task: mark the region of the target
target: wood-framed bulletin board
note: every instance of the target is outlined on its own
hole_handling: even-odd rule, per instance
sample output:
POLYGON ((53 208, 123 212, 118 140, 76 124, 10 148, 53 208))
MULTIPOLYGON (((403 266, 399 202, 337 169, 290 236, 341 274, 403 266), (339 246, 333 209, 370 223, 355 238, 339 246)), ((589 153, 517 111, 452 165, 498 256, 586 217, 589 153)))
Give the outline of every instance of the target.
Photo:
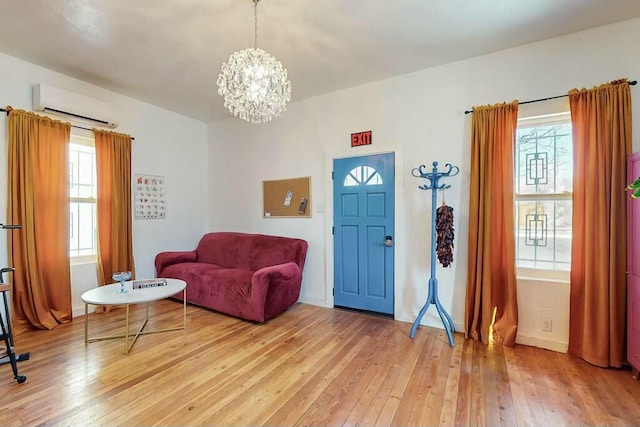
POLYGON ((276 180, 267 180, 263 181, 263 217, 267 218, 282 217, 299 217, 306 218, 311 217, 310 177, 295 178, 276 180))

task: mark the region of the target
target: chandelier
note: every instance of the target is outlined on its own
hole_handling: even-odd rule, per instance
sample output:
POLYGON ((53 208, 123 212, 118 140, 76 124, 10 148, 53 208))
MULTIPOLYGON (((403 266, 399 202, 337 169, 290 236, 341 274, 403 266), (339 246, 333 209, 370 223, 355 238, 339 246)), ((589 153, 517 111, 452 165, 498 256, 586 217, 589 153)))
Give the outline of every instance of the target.
POLYGON ((222 64, 221 71, 217 81, 218 93, 224 97, 224 106, 235 116, 253 123, 261 123, 270 121, 286 110, 286 104, 291 100, 291 84, 287 76, 287 71, 277 59, 257 46, 258 21, 257 16, 257 7, 259 0, 252 0, 254 4, 254 47, 235 52, 230 56, 228 62, 222 64))

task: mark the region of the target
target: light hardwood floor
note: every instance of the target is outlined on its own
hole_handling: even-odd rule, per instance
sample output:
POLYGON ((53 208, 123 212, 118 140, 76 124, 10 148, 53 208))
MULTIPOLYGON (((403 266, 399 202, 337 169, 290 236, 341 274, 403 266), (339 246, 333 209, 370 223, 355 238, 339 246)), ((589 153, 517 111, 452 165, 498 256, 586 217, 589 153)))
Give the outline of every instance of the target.
MULTIPOLYGON (((17 352, 31 351, 31 360, 19 363, 20 371, 29 377, 23 385, 13 382, 9 365, 0 366, 0 425, 274 425, 403 425, 509 425, 640 425, 640 383, 632 378, 630 371, 601 369, 562 354, 525 346, 506 348, 499 345, 483 346, 456 334, 454 348, 450 348, 443 330, 421 327, 412 341, 409 336, 411 324, 363 314, 299 304, 265 324, 249 323, 196 307, 188 307, 188 329, 141 337, 126 357, 121 339, 83 344, 83 316, 52 331, 29 331, 16 337, 17 352)), ((153 328, 181 322, 182 309, 179 302, 164 300, 152 305, 153 328)), ((123 327, 124 310, 120 309, 107 314, 90 315, 91 334, 106 334, 123 327)))

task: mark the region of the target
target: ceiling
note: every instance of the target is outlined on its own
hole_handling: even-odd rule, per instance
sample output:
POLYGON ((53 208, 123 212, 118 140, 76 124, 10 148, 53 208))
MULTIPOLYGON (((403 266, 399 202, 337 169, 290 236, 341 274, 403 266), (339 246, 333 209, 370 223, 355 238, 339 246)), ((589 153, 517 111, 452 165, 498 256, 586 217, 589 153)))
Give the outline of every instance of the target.
MULTIPOLYGON (((294 101, 450 62, 640 16, 640 0, 280 0, 262 0, 258 8, 258 45, 279 59, 288 70, 294 101)), ((221 66, 232 52, 253 46, 253 0, 0 0, 0 51, 62 73, 206 122, 229 117, 217 92, 216 80, 221 66)))

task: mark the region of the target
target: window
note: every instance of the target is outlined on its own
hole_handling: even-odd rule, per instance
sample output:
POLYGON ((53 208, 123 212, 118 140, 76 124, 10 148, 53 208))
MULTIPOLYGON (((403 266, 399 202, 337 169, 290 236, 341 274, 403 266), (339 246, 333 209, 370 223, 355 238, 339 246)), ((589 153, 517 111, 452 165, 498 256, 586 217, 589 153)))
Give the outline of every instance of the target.
POLYGON ((569 113, 564 113, 519 120, 516 139, 515 160, 515 193, 516 259, 517 267, 526 268, 569 271, 571 251, 572 193, 573 162, 571 121, 569 113))
POLYGON ((350 186, 369 185, 379 185, 383 184, 382 177, 377 171, 377 170, 369 166, 358 166, 350 171, 346 177, 343 184, 346 187, 350 186))
POLYGON ((97 254, 97 235, 96 212, 97 185, 95 146, 92 138, 86 138, 72 135, 69 148, 70 192, 70 257, 93 256, 97 254))

